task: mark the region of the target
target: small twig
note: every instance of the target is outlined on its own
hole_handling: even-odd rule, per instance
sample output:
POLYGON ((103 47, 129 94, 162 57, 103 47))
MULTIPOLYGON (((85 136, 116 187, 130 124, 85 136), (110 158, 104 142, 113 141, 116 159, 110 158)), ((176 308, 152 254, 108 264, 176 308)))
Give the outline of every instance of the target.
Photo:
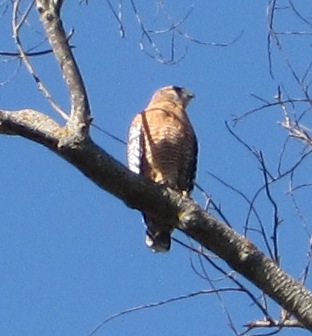
POLYGON ((281 328, 285 327, 290 328, 304 328, 302 324, 297 320, 280 320, 282 321, 274 320, 257 320, 259 321, 254 321, 246 323, 245 326, 249 328, 249 330, 256 328, 269 328, 276 327, 281 328))
POLYGON ((209 46, 220 47, 227 47, 233 44, 239 40, 244 33, 244 30, 243 30, 235 37, 229 41, 225 43, 215 42, 210 42, 201 40, 193 37, 188 34, 181 31, 182 30, 177 30, 177 33, 186 39, 197 44, 209 46))
MULTIPOLYGON (((217 289, 214 283, 206 271, 206 270, 203 263, 203 259, 199 253, 198 256, 198 257, 201 268, 205 275, 205 279, 207 280, 210 285, 212 289, 216 290, 216 293, 215 293, 218 299, 226 317, 228 321, 228 323, 230 327, 237 336, 238 334, 238 333, 234 325, 234 323, 230 313, 225 303, 221 294, 217 289)), ((227 279, 228 277, 228 275, 227 275, 222 279, 227 279)))
MULTIPOLYGON (((49 50, 40 51, 36 52, 24 52, 24 55, 27 57, 32 57, 45 55, 53 53, 53 50, 49 49, 49 50)), ((0 56, 18 57, 19 57, 22 55, 18 52, 12 52, 0 51, 0 56)), ((74 48, 73 46, 72 48, 74 48)))
POLYGON ((251 115, 266 109, 273 108, 271 107, 282 105, 280 104, 285 104, 292 103, 290 104, 297 103, 305 103, 309 102, 309 99, 305 98, 294 98, 292 99, 288 99, 281 102, 271 102, 268 104, 263 105, 259 107, 253 109, 241 115, 233 115, 233 121, 234 125, 239 121, 251 115))
POLYGON ((260 228, 260 231, 264 240, 266 247, 271 258, 273 258, 272 250, 271 249, 267 236, 264 226, 260 217, 254 205, 255 199, 254 197, 251 201, 242 191, 229 184, 219 177, 210 172, 207 173, 211 176, 226 187, 236 193, 240 196, 246 201, 249 206, 249 209, 247 213, 247 217, 245 223, 245 231, 244 235, 246 236, 247 235, 246 231, 252 229, 249 229, 249 220, 251 213, 254 213, 260 228))
POLYGON ((101 127, 98 126, 93 123, 91 123, 92 126, 101 132, 107 135, 113 139, 123 144, 124 145, 128 144, 127 143, 127 142, 123 140, 109 132, 105 130, 101 127))
POLYGON ((299 18, 306 24, 311 28, 312 28, 312 23, 305 18, 297 9, 291 0, 289 0, 289 3, 293 11, 296 15, 299 18))
POLYGON ((219 272, 227 278, 234 282, 242 292, 244 292, 251 300, 260 310, 268 320, 272 320, 268 313, 267 309, 262 306, 257 299, 240 281, 236 279, 235 274, 237 273, 233 272, 229 273, 224 270, 223 268, 218 265, 204 252, 203 248, 199 249, 186 245, 186 244, 179 241, 175 241, 179 244, 191 250, 202 257, 203 258, 210 264, 219 272))
POLYGON ((264 180, 265 191, 268 199, 272 205, 273 209, 273 232, 272 236, 274 255, 274 259, 279 265, 279 259, 278 240, 278 228, 281 221, 279 218, 278 209, 278 207, 271 193, 270 186, 271 181, 268 180, 268 170, 267 170, 262 152, 260 152, 260 162, 262 166, 262 169, 264 180))
POLYGON ((209 211, 209 206, 211 205, 213 206, 213 210, 217 211, 216 212, 226 224, 230 227, 231 227, 230 223, 223 212, 222 213, 221 207, 216 204, 211 197, 205 190, 203 187, 202 187, 197 183, 195 183, 196 187, 201 191, 206 201, 206 203, 204 208, 208 213, 209 211))
POLYGON ((31 63, 29 62, 27 54, 25 52, 21 41, 19 32, 22 27, 22 23, 24 23, 33 5, 33 1, 29 6, 19 23, 18 22, 18 14, 19 10, 20 0, 16 0, 18 1, 13 2, 13 12, 12 23, 13 37, 15 41, 19 54, 19 56, 23 62, 26 68, 34 79, 38 87, 39 91, 41 91, 54 109, 57 112, 66 120, 68 119, 68 115, 60 108, 53 98, 49 91, 40 79, 31 63))
POLYGON ((187 299, 189 299, 193 297, 215 293, 216 291, 221 292, 225 292, 240 291, 240 289, 238 288, 222 288, 215 290, 216 289, 203 290, 183 295, 154 303, 139 306, 124 310, 118 313, 112 315, 101 322, 88 336, 92 336, 96 334, 102 327, 113 320, 129 314, 135 312, 140 311, 165 305, 175 302, 181 301, 187 299))
POLYGON ((118 15, 112 4, 110 0, 106 0, 107 3, 114 16, 117 21, 119 26, 119 30, 121 38, 124 38, 125 36, 125 30, 122 21, 122 1, 119 2, 119 8, 118 15))

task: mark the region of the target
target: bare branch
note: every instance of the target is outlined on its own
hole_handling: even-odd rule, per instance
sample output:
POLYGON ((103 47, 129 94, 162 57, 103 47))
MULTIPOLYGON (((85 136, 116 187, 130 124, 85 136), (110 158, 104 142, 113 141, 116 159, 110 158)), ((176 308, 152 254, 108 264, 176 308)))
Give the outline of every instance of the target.
MULTIPOLYGON (((18 63, 16 66, 16 68, 10 76, 5 80, 1 82, 0 81, 0 86, 4 86, 10 83, 16 76, 18 74, 21 67, 21 63, 19 60, 18 63)), ((8 61, 8 60, 2 60, 1 63, 9 62, 8 61)))
POLYGON ((125 315, 135 312, 158 307, 169 304, 175 302, 180 301, 194 297, 202 295, 213 294, 211 293, 222 292, 226 292, 239 291, 239 289, 235 288, 221 288, 219 289, 215 289, 203 290, 183 295, 158 302, 139 306, 128 309, 125 310, 110 316, 101 322, 88 336, 93 336, 105 325, 113 320, 125 315))
POLYGON ((219 47, 227 47, 233 44, 238 41, 241 36, 242 36, 244 32, 243 30, 235 37, 229 41, 224 43, 217 42, 213 42, 203 41, 199 39, 193 37, 188 34, 181 31, 182 30, 177 30, 178 33, 184 38, 191 41, 192 42, 202 45, 212 46, 219 47))
POLYGON ((122 12, 123 6, 122 1, 120 1, 119 6, 119 10, 118 15, 112 4, 110 0, 106 0, 107 3, 114 16, 117 21, 119 26, 119 30, 121 38, 124 38, 125 36, 125 30, 122 21, 122 12))
POLYGON ((18 20, 18 16, 19 10, 20 0, 13 2, 13 14, 12 23, 13 37, 15 40, 16 44, 19 54, 19 56, 23 62, 27 69, 34 79, 37 84, 39 89, 44 95, 50 103, 53 108, 66 120, 69 119, 67 115, 58 105, 55 101, 47 88, 37 75, 34 68, 28 59, 28 54, 25 52, 21 42, 19 33, 21 28, 27 17, 32 7, 33 7, 34 1, 32 1, 28 8, 20 20, 18 20))
POLYGON ((288 104, 301 103, 305 103, 309 102, 309 99, 303 98, 294 98, 290 99, 287 99, 280 102, 270 102, 269 104, 265 104, 259 107, 253 109, 241 115, 234 115, 233 118, 233 123, 235 124, 239 121, 253 114, 269 108, 271 108, 275 106, 279 106, 282 104, 288 104))
MULTIPOLYGON (((278 267, 275 261, 269 258, 250 241, 237 233, 231 228, 205 211, 195 202, 170 189, 135 174, 130 171, 93 142, 88 135, 89 127, 91 121, 87 95, 83 81, 70 47, 60 18, 61 0, 36 0, 37 7, 43 25, 56 58, 61 67, 62 72, 69 89, 71 100, 71 114, 66 126, 62 127, 50 118, 35 110, 7 111, 0 111, 0 133, 11 135, 20 135, 47 147, 74 166, 101 188, 107 191, 121 200, 130 207, 157 217, 172 226, 177 228, 227 262, 230 267, 244 276, 291 314, 295 316, 307 329, 312 330, 312 293, 278 267)), ((270 321, 267 310, 252 293, 246 290, 241 283, 214 263, 215 268, 231 280, 237 285, 236 289, 246 293, 270 321)), ((28 10, 18 22, 17 9, 20 1, 16 1, 14 25, 17 37, 28 10)), ((263 164, 267 186, 275 180, 263 164)), ((21 48, 20 53, 27 61, 27 56, 20 43, 21 48)), ((206 261, 213 264, 212 259, 207 256, 206 261)), ((266 186, 262 186, 256 194, 257 195, 266 186)), ((258 152, 252 152, 259 159, 258 152)))
POLYGON ((58 141, 58 137, 62 135, 62 129, 54 120, 42 113, 34 110, 28 109, 23 110, 15 111, 10 111, 0 110, 0 134, 15 135, 19 135, 37 142, 55 151, 58 141))
MULTIPOLYGON (((53 50, 49 49, 50 50, 46 50, 35 52, 24 52, 24 55, 28 57, 40 56, 49 54, 53 53, 53 50)), ((20 53, 14 52, 0 51, 0 56, 6 56, 15 57, 19 57, 20 55, 20 53)))
POLYGON ((300 140, 304 143, 310 146, 312 145, 312 140, 308 132, 312 132, 309 130, 304 126, 293 120, 288 116, 285 116, 285 120, 281 123, 282 126, 289 131, 290 136, 291 136, 300 140))
POLYGON ((291 0, 289 0, 289 3, 293 11, 296 15, 298 17, 311 28, 312 28, 312 23, 305 18, 297 9, 291 0))
POLYGON ((262 169, 264 180, 265 191, 268 199, 272 205, 273 211, 273 233, 272 237, 274 252, 274 259, 279 265, 278 234, 278 229, 280 222, 281 224, 281 220, 279 217, 279 213, 277 204, 273 198, 272 193, 271 195, 270 185, 271 181, 269 181, 268 176, 268 171, 266 167, 264 158, 262 152, 260 152, 260 160, 262 167, 262 169))
POLYGON ((98 130, 104 134, 115 140, 124 145, 126 145, 127 144, 125 140, 123 140, 116 136, 111 133, 112 132, 107 131, 103 128, 98 126, 92 122, 91 124, 94 128, 98 130))
POLYGON ((191 6, 182 19, 176 22, 166 10, 163 2, 159 2, 160 13, 164 15, 168 23, 167 27, 159 29, 150 29, 145 25, 136 5, 135 0, 130 0, 133 11, 141 31, 141 39, 139 44, 140 48, 146 55, 163 64, 171 65, 179 63, 186 55, 188 50, 187 46, 184 47, 184 51, 180 57, 177 57, 176 45, 177 38, 194 43, 207 46, 222 47, 226 47, 236 42, 242 35, 243 31, 238 34, 235 38, 225 43, 211 42, 202 40, 194 37, 184 32, 182 26, 190 17, 195 6, 191 6), (170 57, 167 57, 163 54, 155 41, 154 37, 158 35, 169 35, 170 37, 170 57), (152 52, 147 51, 147 47, 151 48, 152 52))
POLYGON ((87 176, 96 184, 122 200, 130 207, 161 217, 167 223, 178 228, 223 259, 235 270, 243 275, 300 320, 307 328, 312 330, 312 294, 278 267, 275 262, 267 257, 249 241, 224 224, 220 222, 200 208, 195 202, 182 196, 178 193, 132 173, 86 137, 82 142, 73 141, 72 135, 68 133, 67 128, 59 128, 57 124, 53 123, 54 130, 52 135, 45 134, 45 130, 50 128, 46 126, 40 113, 25 110, 18 119, 19 112, 14 112, 11 119, 7 110, 0 113, 0 132, 7 134, 18 134, 45 145, 78 168, 83 174, 87 176), (38 119, 39 121, 33 130, 32 125, 38 119))
POLYGON ((254 294, 253 294, 237 279, 236 279, 235 275, 231 274, 227 272, 215 262, 205 253, 202 251, 198 251, 197 249, 197 253, 203 258, 219 272, 226 277, 236 284, 238 288, 248 296, 251 301, 255 304, 268 320, 271 319, 268 312, 264 306, 257 299, 254 294))
MULTIPOLYGON (((271 258, 273 259, 273 255, 264 226, 260 217, 254 205, 255 199, 255 197, 251 200, 241 191, 220 178, 214 174, 210 172, 207 173, 223 185, 231 190, 237 194, 245 200, 249 206, 249 208, 245 224, 245 231, 244 235, 247 236, 247 230, 251 230, 248 225, 249 219, 252 212, 254 214, 260 228, 260 231, 266 247, 271 258)), ((258 195, 257 192, 256 195, 258 195)))
POLYGON ((230 223, 223 212, 222 213, 221 207, 214 202, 210 195, 208 195, 206 191, 197 183, 195 183, 196 186, 201 192, 204 196, 206 201, 206 206, 205 204, 204 210, 208 212, 211 211, 215 211, 220 217, 223 221, 225 223, 230 227, 232 227, 230 223))
POLYGON ((43 25, 56 58, 61 68, 65 80, 69 90, 71 101, 71 110, 70 117, 67 123, 68 128, 75 132, 75 137, 79 136, 83 138, 87 136, 89 131, 89 125, 91 121, 89 104, 85 86, 78 67, 67 39, 60 16, 60 9, 63 1, 43 0, 36 0, 36 5, 43 25))
POLYGON ((245 326, 248 327, 248 331, 255 328, 271 328, 276 327, 281 328, 285 327, 290 328, 304 328, 304 327, 299 321, 295 320, 280 320, 282 321, 274 320, 258 320, 260 321, 255 321, 246 323, 245 326))

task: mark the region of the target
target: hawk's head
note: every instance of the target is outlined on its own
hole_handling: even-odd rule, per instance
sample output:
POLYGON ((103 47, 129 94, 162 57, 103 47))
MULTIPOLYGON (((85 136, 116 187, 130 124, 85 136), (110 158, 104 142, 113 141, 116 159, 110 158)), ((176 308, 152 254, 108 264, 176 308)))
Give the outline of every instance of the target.
POLYGON ((186 89, 177 86, 171 85, 172 86, 168 86, 161 88, 155 92, 152 98, 153 103, 161 101, 167 101, 175 103, 178 105, 182 105, 185 108, 188 104, 191 99, 195 97, 195 95, 186 89))

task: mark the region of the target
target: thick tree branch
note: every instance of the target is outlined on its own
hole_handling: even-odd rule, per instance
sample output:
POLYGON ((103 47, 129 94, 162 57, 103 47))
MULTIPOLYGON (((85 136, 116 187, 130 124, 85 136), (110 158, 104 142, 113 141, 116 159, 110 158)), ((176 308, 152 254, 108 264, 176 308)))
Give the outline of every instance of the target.
POLYGON ((205 212, 196 204, 191 200, 184 200, 179 208, 180 216, 180 220, 178 227, 188 235, 216 254, 224 260, 235 270, 244 276, 283 307, 289 312, 297 317, 300 322, 308 329, 312 330, 312 293, 306 289, 285 272, 279 268, 275 262, 266 256, 251 242, 205 212))
POLYGON ((53 120, 47 116, 37 111, 29 109, 18 111, 8 111, 0 110, 0 134, 17 135, 30 139, 47 147, 74 165, 85 175, 100 187, 122 200, 130 207, 140 209, 141 206, 148 212, 155 213, 158 211, 163 214, 164 221, 171 220, 176 210, 168 202, 163 195, 169 195, 167 191, 151 181, 145 179, 132 173, 126 168, 94 143, 90 138, 86 138, 82 141, 78 142, 76 138, 69 133, 67 127, 61 127, 53 120))
POLYGON ((188 235, 223 259, 235 270, 243 275, 293 315, 308 329, 312 330, 312 293, 279 268, 276 263, 264 255, 255 245, 203 210, 193 200, 185 198, 173 190, 169 190, 133 173, 95 144, 88 137, 79 143, 75 141, 69 144, 68 139, 62 142, 62 139, 67 137, 67 127, 61 128, 49 118, 38 112, 31 110, 24 110, 19 112, 0 111, 0 133, 21 135, 46 146, 78 168, 84 174, 100 187, 122 200, 130 207, 161 217, 166 221, 173 224, 188 235))
POLYGON ((35 110, 7 111, 0 110, 0 134, 17 135, 30 139, 47 147, 73 165, 100 187, 125 202, 128 206, 161 218, 165 222, 178 228, 223 259, 235 270, 243 275, 298 319, 307 329, 312 330, 312 294, 299 283, 277 266, 274 261, 265 256, 255 245, 215 218, 202 209, 192 200, 184 197, 172 190, 167 189, 131 172, 92 141, 88 135, 90 111, 86 91, 78 68, 68 43, 59 15, 62 0, 37 0, 36 3, 41 19, 55 55, 59 63, 70 92, 71 102, 71 117, 64 128, 59 125, 49 117, 35 110))
POLYGON ((35 110, 29 109, 23 109, 25 110, 14 111, 10 111, 0 110, 0 134, 15 135, 19 135, 37 142, 55 151, 58 141, 58 136, 63 130, 56 122, 49 117, 42 113, 35 110))
POLYGON ((76 137, 79 135, 83 138, 88 134, 90 122, 90 111, 89 104, 85 87, 83 80, 69 44, 60 16, 60 9, 62 1, 41 0, 37 0, 36 3, 40 18, 45 30, 53 50, 53 52, 61 68, 65 80, 69 90, 71 101, 71 108, 70 117, 67 123, 68 130, 74 132, 76 137))

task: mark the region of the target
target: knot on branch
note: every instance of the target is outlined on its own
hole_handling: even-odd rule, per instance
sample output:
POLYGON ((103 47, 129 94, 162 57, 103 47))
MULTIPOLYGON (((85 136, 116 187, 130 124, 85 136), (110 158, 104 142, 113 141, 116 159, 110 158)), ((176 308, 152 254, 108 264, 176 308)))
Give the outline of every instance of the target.
POLYGON ((198 221, 200 217, 200 214, 202 211, 198 204, 191 199, 185 196, 181 196, 177 199, 178 213, 178 221, 179 219, 178 227, 182 230, 186 230, 198 225, 198 221))
POLYGON ((36 2, 36 6, 38 11, 40 15, 45 17, 47 20, 51 21, 55 18, 58 18, 60 13, 61 5, 62 7, 63 0, 37 0, 36 2))
POLYGON ((252 257, 254 258, 256 254, 257 250, 256 246, 250 241, 250 240, 246 239, 242 242, 242 244, 239 250, 238 257, 240 261, 241 262, 245 262, 252 257))
POLYGON ((74 131, 70 128, 66 126, 64 127, 63 127, 58 135, 59 135, 59 141, 57 146, 59 149, 63 148, 72 149, 76 149, 79 147, 83 146, 85 142, 88 138, 86 134, 78 133, 74 131))

